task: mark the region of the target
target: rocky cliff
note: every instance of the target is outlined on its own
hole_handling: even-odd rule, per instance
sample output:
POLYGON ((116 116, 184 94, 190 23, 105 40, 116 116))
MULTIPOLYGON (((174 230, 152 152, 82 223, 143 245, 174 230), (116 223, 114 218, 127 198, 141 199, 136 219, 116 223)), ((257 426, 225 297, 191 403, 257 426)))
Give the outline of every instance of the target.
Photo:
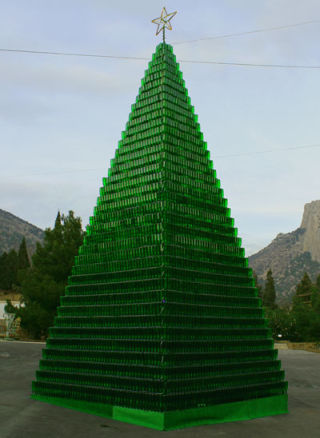
POLYGON ((305 230, 304 235, 302 241, 302 250, 310 252, 312 260, 314 260, 320 263, 320 200, 314 201, 305 205, 303 217, 302 222, 300 228, 305 230))
POLYGON ((309 202, 304 207, 304 211, 302 221, 300 227, 292 232, 284 234, 280 233, 276 237, 268 246, 257 253, 249 257, 249 263, 260 279, 265 280, 268 269, 272 270, 275 281, 277 292, 278 301, 286 301, 294 294, 296 285, 301 279, 304 273, 307 272, 313 280, 320 274, 320 200, 309 202))
POLYGON ((31 253, 34 252, 36 246, 36 242, 42 242, 43 236, 43 230, 17 217, 6 211, 0 209, 0 254, 7 252, 12 249, 18 250, 22 239, 25 236, 28 249, 31 253))

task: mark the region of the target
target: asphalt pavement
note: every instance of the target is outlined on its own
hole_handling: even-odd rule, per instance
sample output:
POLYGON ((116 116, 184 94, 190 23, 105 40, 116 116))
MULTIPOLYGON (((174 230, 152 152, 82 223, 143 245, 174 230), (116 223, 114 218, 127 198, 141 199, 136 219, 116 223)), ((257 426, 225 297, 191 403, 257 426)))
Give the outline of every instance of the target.
POLYGON ((0 341, 0 438, 156 438, 160 437, 173 438, 216 438, 320 438, 320 354, 297 350, 280 350, 279 355, 286 373, 286 378, 289 383, 289 414, 262 418, 246 421, 201 426, 171 431, 160 431, 83 413, 36 401, 30 399, 31 383, 34 378, 44 344, 9 341, 0 341))

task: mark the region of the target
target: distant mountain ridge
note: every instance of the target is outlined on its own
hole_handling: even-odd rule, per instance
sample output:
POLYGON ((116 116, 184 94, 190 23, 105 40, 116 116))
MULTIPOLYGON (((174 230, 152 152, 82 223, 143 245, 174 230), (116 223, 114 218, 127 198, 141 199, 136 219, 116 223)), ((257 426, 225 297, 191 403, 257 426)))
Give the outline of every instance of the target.
POLYGON ((44 234, 43 230, 12 214, 4 210, 0 209, 0 254, 10 251, 12 249, 18 250, 23 237, 25 237, 28 249, 32 254, 35 250, 37 242, 42 242, 44 234))
POLYGON ((277 295, 279 302, 288 300, 295 292, 295 287, 306 271, 313 281, 320 272, 320 199, 309 203, 305 204, 301 226, 294 231, 286 234, 280 233, 276 237, 269 245, 255 254, 249 257, 249 264, 261 279, 265 280, 268 269, 271 269, 274 277, 276 287, 277 295))

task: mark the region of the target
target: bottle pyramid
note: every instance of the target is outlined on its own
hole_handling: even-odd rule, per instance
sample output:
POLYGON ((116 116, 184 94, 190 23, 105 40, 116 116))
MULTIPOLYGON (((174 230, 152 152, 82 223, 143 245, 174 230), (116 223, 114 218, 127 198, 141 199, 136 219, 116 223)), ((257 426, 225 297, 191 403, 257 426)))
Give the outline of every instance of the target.
POLYGON ((287 412, 287 386, 252 275, 225 198, 211 160, 171 46, 161 42, 157 47, 147 70, 108 174, 104 179, 93 215, 87 228, 84 242, 79 251, 53 326, 50 331, 33 387, 32 398, 70 408, 162 430, 204 424, 246 419, 287 412))

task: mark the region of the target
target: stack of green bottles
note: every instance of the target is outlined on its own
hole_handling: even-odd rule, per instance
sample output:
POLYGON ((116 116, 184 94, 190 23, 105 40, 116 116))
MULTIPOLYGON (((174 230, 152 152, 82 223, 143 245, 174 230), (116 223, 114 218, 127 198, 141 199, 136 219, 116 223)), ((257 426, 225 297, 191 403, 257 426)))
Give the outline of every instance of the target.
POLYGON ((171 46, 161 42, 152 57, 108 174, 103 180, 96 206, 63 296, 47 341, 33 387, 33 398, 76 409, 160 429, 168 429, 198 424, 237 420, 287 412, 287 385, 248 263, 208 151, 171 46))

